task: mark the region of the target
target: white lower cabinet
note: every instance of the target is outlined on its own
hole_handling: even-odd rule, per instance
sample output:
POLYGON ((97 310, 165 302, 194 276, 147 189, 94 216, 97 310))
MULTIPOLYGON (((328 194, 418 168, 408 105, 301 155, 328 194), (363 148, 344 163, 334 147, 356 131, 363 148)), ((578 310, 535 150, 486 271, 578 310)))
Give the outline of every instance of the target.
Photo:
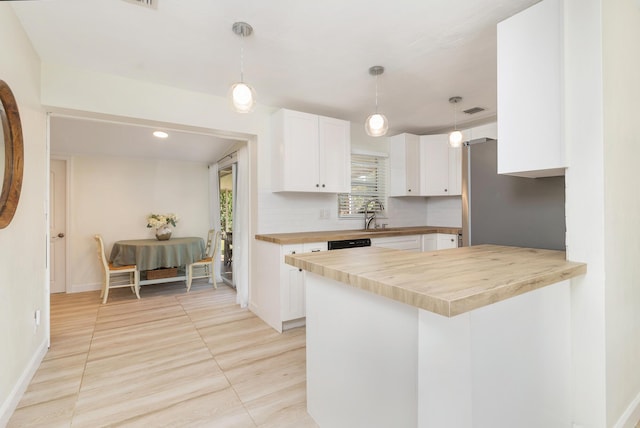
POLYGON ((284 263, 284 256, 303 252, 303 244, 297 244, 295 245, 285 245, 281 246, 281 250, 280 281, 281 287, 280 300, 281 309, 280 317, 282 322, 300 318, 305 316, 305 306, 304 301, 305 297, 304 282, 304 272, 300 269, 284 263))
POLYGON ((327 242, 281 245, 256 240, 256 245, 258 261, 255 274, 251 289, 251 296, 250 309, 278 332, 305 324, 305 272, 284 262, 285 255, 308 252, 327 251, 327 242))
POLYGON ((385 237, 375 238, 371 238, 371 245, 386 248, 403 250, 419 252, 421 251, 421 235, 408 235, 406 236, 385 237))
POLYGON ((433 234, 422 235, 422 251, 431 251, 454 248, 458 248, 458 236, 454 234, 433 233, 433 234))

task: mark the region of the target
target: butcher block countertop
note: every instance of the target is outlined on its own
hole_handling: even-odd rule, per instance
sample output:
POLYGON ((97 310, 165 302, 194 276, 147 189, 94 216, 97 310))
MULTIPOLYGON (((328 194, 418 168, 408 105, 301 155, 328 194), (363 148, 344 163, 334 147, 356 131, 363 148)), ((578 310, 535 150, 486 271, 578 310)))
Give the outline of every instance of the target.
POLYGON ((457 234, 462 230, 456 228, 420 226, 418 227, 405 227, 378 229, 362 230, 317 231, 313 232, 285 233, 256 235, 255 239, 282 245, 321 242, 364 238, 387 237, 409 235, 418 235, 436 233, 457 234))
POLYGON ((563 251, 546 250, 492 245, 479 245, 454 249, 425 252, 412 252, 375 247, 354 248, 324 252, 298 254, 285 256, 285 262, 301 269, 404 303, 448 317, 454 316, 586 273, 586 264, 567 261, 563 251))

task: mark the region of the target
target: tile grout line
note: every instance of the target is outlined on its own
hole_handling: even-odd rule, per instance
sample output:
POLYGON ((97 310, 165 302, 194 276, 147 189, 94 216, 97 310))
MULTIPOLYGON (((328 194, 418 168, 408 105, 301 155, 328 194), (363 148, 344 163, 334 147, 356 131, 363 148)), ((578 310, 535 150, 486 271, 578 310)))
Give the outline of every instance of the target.
POLYGON ((228 377, 226 371, 221 367, 211 349, 207 344, 202 335, 199 328, 196 325, 194 321, 191 317, 189 313, 183 305, 181 301, 178 301, 180 305, 183 309, 186 315, 189 319, 194 329, 195 329, 203 344, 206 348, 214 361, 219 368, 222 374, 225 378, 229 385, 229 387, 232 391, 255 426, 258 427, 258 425, 253 416, 247 408, 245 402, 241 398, 234 387, 232 382, 228 377))
MULTIPOLYGON (((97 323, 101 306, 97 306, 96 309, 95 319, 93 321, 93 327, 90 340, 89 341, 89 347, 87 350, 79 385, 73 407, 73 410, 69 422, 69 427, 73 426, 73 421, 76 415, 77 407, 79 399, 80 394, 82 390, 82 385, 83 385, 89 357, 93 343, 97 323)), ((100 305, 100 303, 96 303, 96 305, 100 305)))

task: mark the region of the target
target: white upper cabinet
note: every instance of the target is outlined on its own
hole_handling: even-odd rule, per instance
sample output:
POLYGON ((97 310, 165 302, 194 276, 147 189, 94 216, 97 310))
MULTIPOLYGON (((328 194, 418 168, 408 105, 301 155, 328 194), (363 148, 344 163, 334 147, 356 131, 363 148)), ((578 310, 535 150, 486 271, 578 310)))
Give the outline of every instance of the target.
POLYGON ((461 194, 461 148, 453 149, 448 145, 448 135, 444 134, 438 135, 420 136, 409 134, 400 134, 390 138, 390 196, 445 196, 461 194))
POLYGON ((350 122, 342 120, 327 117, 319 116, 319 183, 321 187, 320 191, 335 193, 351 193, 351 163, 350 130, 350 122))
POLYGON ((390 182, 390 187, 389 196, 421 196, 421 190, 420 188, 422 180, 421 173, 420 136, 404 133, 389 138, 390 151, 389 156, 390 182))
POLYGON ((422 154, 422 165, 424 169, 422 188, 422 194, 425 196, 452 196, 461 194, 461 148, 451 148, 448 142, 448 134, 433 135, 421 136, 422 154))
POLYGON ((281 109, 272 116, 272 142, 273 146, 272 159, 272 191, 346 193, 351 191, 350 156, 350 123, 346 121, 289 110, 281 109))
POLYGON ((498 150, 498 173, 532 177, 563 175, 566 162, 563 128, 563 0, 544 0, 500 23, 497 28, 498 150))

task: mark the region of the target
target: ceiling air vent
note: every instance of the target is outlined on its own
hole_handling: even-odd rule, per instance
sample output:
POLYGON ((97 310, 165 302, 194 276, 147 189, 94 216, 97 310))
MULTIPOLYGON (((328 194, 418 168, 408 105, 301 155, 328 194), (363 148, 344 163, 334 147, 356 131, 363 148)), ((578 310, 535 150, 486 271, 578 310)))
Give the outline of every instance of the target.
POLYGON ((153 9, 157 9, 158 5, 157 7, 158 0, 122 0, 129 3, 131 3, 135 4, 148 8, 153 9))
POLYGON ((484 108, 478 107, 474 107, 463 111, 464 113, 472 115, 470 114, 473 114, 478 113, 485 110, 484 108))

